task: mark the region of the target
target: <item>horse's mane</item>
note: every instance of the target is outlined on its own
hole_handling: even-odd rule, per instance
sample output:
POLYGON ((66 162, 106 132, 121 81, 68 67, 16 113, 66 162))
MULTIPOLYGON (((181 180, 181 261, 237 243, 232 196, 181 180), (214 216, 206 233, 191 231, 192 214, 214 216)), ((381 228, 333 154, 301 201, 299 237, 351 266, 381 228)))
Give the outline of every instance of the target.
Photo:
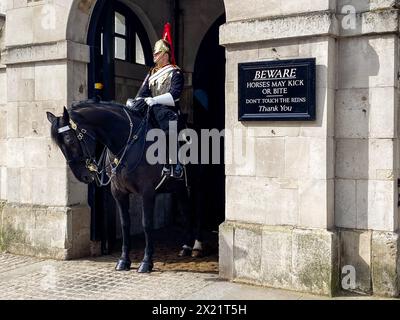
MULTIPOLYGON (((79 114, 79 110, 88 108, 92 108, 95 106, 104 107, 114 111, 118 111, 124 109, 131 112, 140 117, 140 114, 133 111, 128 108, 124 105, 113 101, 98 101, 91 99, 85 100, 72 103, 67 109, 68 112, 71 119, 78 123, 84 118, 79 114)), ((60 126, 60 118, 57 118, 57 121, 54 121, 51 126, 51 137, 54 142, 59 146, 61 145, 60 135, 58 134, 58 130, 60 126)))
POLYGON ((115 107, 125 109, 126 107, 125 105, 112 101, 98 101, 91 99, 88 100, 80 101, 72 103, 70 107, 68 107, 67 111, 75 111, 82 108, 87 107, 91 107, 94 105, 104 106, 109 107, 115 107))

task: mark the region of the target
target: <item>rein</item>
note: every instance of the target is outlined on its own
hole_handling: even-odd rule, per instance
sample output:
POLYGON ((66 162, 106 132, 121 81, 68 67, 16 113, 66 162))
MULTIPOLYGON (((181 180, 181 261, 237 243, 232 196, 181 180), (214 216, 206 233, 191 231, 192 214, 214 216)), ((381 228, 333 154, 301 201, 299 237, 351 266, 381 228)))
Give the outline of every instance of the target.
MULTIPOLYGON (((139 134, 146 123, 146 132, 149 118, 149 114, 150 108, 147 108, 146 116, 142 120, 136 132, 133 135, 133 128, 134 126, 131 117, 125 108, 123 108, 129 122, 130 130, 128 138, 124 147, 119 151, 112 162, 106 145, 103 151, 98 161, 97 161, 95 157, 90 154, 87 144, 85 140, 85 136, 89 137, 92 141, 97 142, 95 138, 84 128, 78 128, 78 125, 70 118, 70 125, 58 129, 59 134, 72 130, 74 131, 81 147, 86 164, 86 168, 94 175, 97 186, 102 187, 107 186, 111 183, 113 176, 115 176, 119 167, 123 161, 129 149, 139 138, 139 134), (106 182, 104 180, 104 175, 110 167, 111 169, 111 174, 106 182), (105 155, 108 155, 109 162, 106 166, 105 155)), ((82 161, 82 158, 78 159, 72 159, 67 161, 68 164, 75 162, 82 161)))

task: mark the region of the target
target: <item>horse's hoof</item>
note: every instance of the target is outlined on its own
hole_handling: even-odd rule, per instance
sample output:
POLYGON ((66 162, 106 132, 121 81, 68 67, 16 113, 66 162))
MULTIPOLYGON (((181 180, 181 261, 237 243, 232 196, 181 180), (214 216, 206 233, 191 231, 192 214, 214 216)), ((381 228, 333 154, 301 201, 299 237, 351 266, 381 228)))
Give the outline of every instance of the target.
POLYGON ((140 273, 150 273, 153 269, 153 263, 151 262, 147 262, 143 261, 140 265, 137 272, 140 273))
POLYGON ((192 250, 188 248, 183 248, 178 254, 179 257, 190 257, 192 253, 192 250))
POLYGON ((119 259, 115 268, 116 271, 129 271, 131 266, 131 261, 122 259, 119 259))
POLYGON ((193 249, 192 252, 191 257, 194 258, 202 258, 204 255, 203 250, 197 249, 193 249))

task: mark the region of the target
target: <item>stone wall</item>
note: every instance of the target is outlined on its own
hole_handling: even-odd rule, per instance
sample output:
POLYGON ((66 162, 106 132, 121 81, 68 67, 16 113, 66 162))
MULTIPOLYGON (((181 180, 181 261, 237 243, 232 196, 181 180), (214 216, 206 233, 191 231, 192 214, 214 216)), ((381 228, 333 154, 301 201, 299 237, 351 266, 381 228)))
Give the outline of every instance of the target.
MULTIPOLYGON (((385 295, 395 295, 399 293, 398 280, 399 274, 398 230, 399 226, 398 197, 399 160, 398 153, 398 107, 399 95, 398 86, 399 54, 398 31, 399 18, 397 1, 337 1, 337 11, 350 3, 355 7, 356 17, 355 28, 341 28, 338 56, 338 76, 335 107, 336 172, 335 199, 335 224, 340 230, 341 266, 355 265, 358 273, 356 290, 385 295)), ((339 21, 343 23, 343 15, 339 21)))
POLYGON ((7 84, 6 71, 5 66, 3 63, 3 53, 5 45, 5 21, 6 1, 2 0, 0 2, 0 151, 1 149, 0 156, 0 201, 6 199, 6 188, 4 178, 6 175, 6 157, 7 153, 5 152, 6 146, 6 122, 7 84))
POLYGON ((49 124, 46 117, 46 110, 60 115, 63 107, 73 100, 81 99, 87 96, 86 67, 89 58, 87 49, 76 43, 65 40, 65 31, 70 2, 22 1, 14 2, 8 1, 6 16, 6 31, 1 62, 6 65, 5 74, 7 92, 6 99, 2 99, 6 106, 2 108, 0 144, 7 155, 2 157, 1 198, 6 201, 1 213, 1 227, 2 239, 13 239, 7 248, 11 252, 24 253, 66 259, 89 254, 89 213, 86 203, 86 187, 75 180, 66 165, 64 158, 50 138, 49 124))
MULTIPOLYGON (((270 286, 328 294, 333 294, 339 289, 341 268, 350 264, 356 268, 357 286, 353 290, 393 296, 398 294, 398 210, 397 206, 398 152, 397 128, 398 102, 398 12, 395 1, 250 1, 246 8, 233 1, 225 1, 228 22, 221 28, 220 41, 227 49, 226 108, 226 129, 240 129, 246 132, 250 152, 244 165, 227 165, 226 223, 221 227, 220 242, 220 264, 222 276, 231 279, 251 281, 270 286), (238 121, 238 63, 243 62, 315 57, 317 65, 317 120, 313 122, 278 122, 242 123, 238 121), (349 29, 346 24, 349 17, 347 10, 342 14, 343 6, 350 4, 355 8, 355 28, 349 29), (384 276, 374 270, 386 270, 384 276), (308 247, 307 251, 297 250, 304 246, 308 247)), ((235 154, 235 150, 228 148, 227 154, 235 154)))
POLYGON ((338 291, 338 283, 339 271, 337 263, 337 237, 335 233, 324 230, 310 230, 284 226, 274 227, 258 224, 250 224, 234 222, 226 222, 221 226, 219 235, 220 257, 220 276, 227 279, 233 279, 239 282, 246 282, 266 286, 313 293, 323 295, 328 295, 338 291))

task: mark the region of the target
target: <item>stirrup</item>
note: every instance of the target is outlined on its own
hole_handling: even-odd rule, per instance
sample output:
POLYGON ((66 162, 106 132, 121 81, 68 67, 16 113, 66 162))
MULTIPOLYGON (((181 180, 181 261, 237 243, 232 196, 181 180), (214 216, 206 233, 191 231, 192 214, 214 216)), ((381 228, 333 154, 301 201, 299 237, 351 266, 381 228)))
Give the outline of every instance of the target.
POLYGON ((181 179, 183 178, 184 172, 183 166, 181 164, 177 164, 175 165, 174 165, 172 170, 171 171, 170 175, 172 178, 181 179))
POLYGON ((171 170, 170 165, 164 165, 164 166, 162 170, 161 174, 162 178, 164 176, 171 176, 171 170))

